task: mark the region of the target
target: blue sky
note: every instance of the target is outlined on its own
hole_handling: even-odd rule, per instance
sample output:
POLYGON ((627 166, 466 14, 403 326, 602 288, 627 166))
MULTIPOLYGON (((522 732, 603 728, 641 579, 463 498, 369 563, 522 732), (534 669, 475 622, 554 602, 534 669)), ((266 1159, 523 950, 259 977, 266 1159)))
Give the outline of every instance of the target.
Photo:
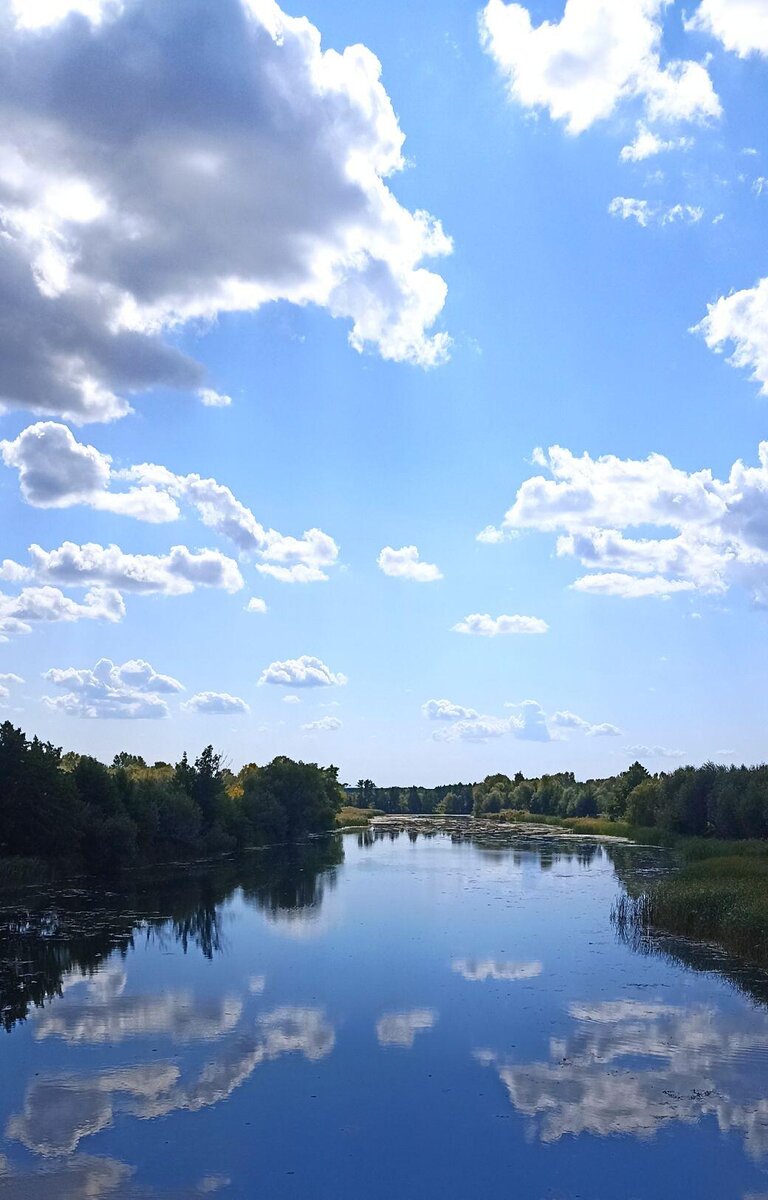
POLYGON ((0 677, 6 717, 59 744, 108 758, 121 748, 167 760, 212 740, 235 766, 281 753, 340 765, 343 779, 405 784, 480 778, 491 770, 611 775, 638 755, 654 771, 719 756, 722 762, 764 759, 768 535, 768 424, 768 301, 766 84, 768 80, 767 0, 663 6, 651 0, 587 0, 523 5, 315 3, 281 9, 266 0, 34 4, 19 0, 0 9, 15 61, 0 64, 2 222, 9 260, 0 277, 10 329, 0 333, 2 573, 0 677), (245 611, 252 596, 265 601, 266 612, 245 611))

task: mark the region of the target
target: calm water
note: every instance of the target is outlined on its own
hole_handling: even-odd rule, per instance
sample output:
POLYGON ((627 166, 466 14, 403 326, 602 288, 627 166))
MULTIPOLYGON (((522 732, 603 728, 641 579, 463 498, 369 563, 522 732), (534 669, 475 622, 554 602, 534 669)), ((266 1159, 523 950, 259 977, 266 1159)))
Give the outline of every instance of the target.
POLYGON ((0 899, 0 1007, 7 1032, 0 1031, 0 1200, 188 1200, 212 1195, 227 1200, 508 1197, 523 1200, 768 1199, 768 1011, 761 1004, 765 979, 728 979, 729 964, 678 947, 689 963, 669 954, 641 953, 618 940, 608 919, 611 902, 626 877, 659 864, 648 850, 543 843, 491 848, 404 833, 396 837, 345 836, 276 856, 259 853, 244 865, 133 876, 129 892, 92 894, 74 887, 33 897, 0 899))

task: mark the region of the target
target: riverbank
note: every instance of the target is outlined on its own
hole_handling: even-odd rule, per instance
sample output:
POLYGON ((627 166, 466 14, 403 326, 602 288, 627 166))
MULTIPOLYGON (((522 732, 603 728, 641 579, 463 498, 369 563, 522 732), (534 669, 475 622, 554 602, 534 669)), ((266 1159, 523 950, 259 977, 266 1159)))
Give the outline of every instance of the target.
POLYGON ((644 935, 661 932, 714 943, 758 965, 768 966, 768 844, 745 843, 741 846, 726 843, 730 851, 690 860, 675 874, 654 884, 637 897, 623 896, 615 907, 614 918, 618 926, 644 935))

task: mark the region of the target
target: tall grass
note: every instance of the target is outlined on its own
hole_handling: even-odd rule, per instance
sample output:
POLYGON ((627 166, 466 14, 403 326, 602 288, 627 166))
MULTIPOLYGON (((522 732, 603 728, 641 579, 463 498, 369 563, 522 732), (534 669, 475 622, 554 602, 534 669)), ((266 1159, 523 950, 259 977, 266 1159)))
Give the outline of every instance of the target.
POLYGON ((352 806, 343 806, 339 811, 336 817, 337 827, 367 827, 370 823, 371 818, 383 814, 382 810, 370 808, 359 808, 352 806))
POLYGON ((768 964, 768 847, 762 843, 710 843, 695 839, 696 844, 680 847, 688 862, 679 873, 658 882, 638 897, 623 896, 615 905, 612 916, 618 927, 625 932, 645 934, 659 931, 699 940, 711 941, 761 964, 768 964))

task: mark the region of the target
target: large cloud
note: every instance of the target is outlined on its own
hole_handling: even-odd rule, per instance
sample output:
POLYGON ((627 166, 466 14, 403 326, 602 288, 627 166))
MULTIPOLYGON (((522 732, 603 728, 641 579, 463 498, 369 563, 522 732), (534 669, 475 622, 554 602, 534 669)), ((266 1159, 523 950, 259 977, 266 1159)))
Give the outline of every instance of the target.
POLYGON ((744 1063, 761 1061, 768 1047, 768 1026, 764 1011, 753 1009, 733 1014, 703 1005, 684 1007, 630 998, 568 1005, 571 1021, 564 1036, 551 1041, 549 1059, 525 1063, 517 1054, 506 1057, 484 1049, 475 1053, 477 1061, 496 1070, 515 1110, 530 1119, 530 1135, 549 1145, 567 1136, 633 1136, 644 1140, 661 1135, 672 1122, 692 1126, 713 1117, 722 1133, 741 1131, 748 1154, 760 1162, 768 1149, 765 1118, 768 1107, 764 1074, 744 1069, 744 1063))
POLYGON ((430 366, 447 356, 448 337, 430 330, 445 304, 446 283, 423 267, 423 259, 450 252, 450 242, 432 216, 400 205, 384 181, 404 166, 403 137, 375 57, 365 46, 322 51, 319 31, 305 18, 287 17, 273 0, 165 0, 159 21, 154 0, 46 5, 60 19, 34 20, 39 0, 4 0, 0 9, 0 126, 2 130, 0 292, 7 318, 0 333, 0 395, 3 404, 81 421, 112 419, 126 413, 130 394, 159 384, 197 390, 204 403, 224 402, 196 364, 163 340, 164 332, 192 319, 210 319, 223 312, 252 311, 277 300, 316 305, 351 323, 350 342, 358 351, 369 345, 385 358, 430 366))
MULTIPOLYGON (((90 445, 80 443, 66 426, 50 421, 30 425, 13 440, 0 441, 0 455, 7 466, 18 471, 21 494, 28 503, 39 508, 65 508, 82 505, 151 522, 169 522, 181 517, 181 503, 194 510, 205 526, 233 543, 240 553, 258 557, 257 569, 286 582, 309 582, 328 579, 327 570, 337 562, 339 549, 333 538, 318 528, 310 528, 299 538, 264 527, 227 486, 197 474, 177 475, 161 465, 145 463, 120 470, 113 469, 111 458, 90 445)), ((222 585, 233 591, 239 578, 234 563, 219 556, 214 567, 215 551, 200 552, 206 557, 192 562, 187 551, 178 548, 172 569, 177 576, 193 573, 198 584, 219 576, 222 585)))
POLYGON ((527 700, 517 703, 508 703, 503 706, 511 711, 511 715, 504 718, 479 713, 446 700, 431 700, 422 705, 422 715, 431 720, 445 722, 444 726, 433 733, 433 739, 442 742, 464 741, 480 743, 510 735, 521 741, 548 742, 561 739, 572 732, 589 736, 618 736, 622 732, 618 727, 607 722, 595 724, 570 711, 562 710, 549 716, 536 700, 527 700))
POLYGON ((0 592, 0 642, 6 641, 12 636, 29 633, 35 623, 70 622, 82 620, 101 620, 118 623, 125 616, 125 607, 120 593, 110 588, 94 588, 87 593, 82 602, 78 602, 65 595, 60 589, 49 586, 23 588, 18 595, 10 596, 0 592))
POLYGON ((145 660, 132 660, 118 666, 108 659, 100 659, 93 669, 53 668, 46 672, 44 678, 66 694, 60 696, 43 698, 49 707, 70 716, 89 719, 164 719, 171 714, 163 695, 177 693, 183 690, 182 684, 172 677, 160 674, 145 660))
POLYGON ((745 587, 756 605, 768 604, 768 441, 759 445, 757 467, 735 462, 726 480, 718 480, 708 468, 689 473, 674 467, 667 458, 654 453, 644 460, 621 459, 610 454, 596 459, 554 445, 546 454, 536 450, 533 460, 550 474, 531 477, 520 486, 514 502, 504 517, 502 533, 527 529, 558 534, 557 555, 575 558, 594 572, 573 582, 578 591, 632 598, 647 596, 668 597, 677 592, 723 593, 735 584, 745 587), (624 531, 650 526, 659 529, 659 537, 630 537, 624 531))
POLYGON ((0 578, 15 581, 27 578, 40 582, 70 587, 100 585, 126 591, 172 595, 190 593, 198 586, 222 588, 230 592, 238 591, 244 585, 239 568, 233 560, 214 550, 191 551, 186 546, 175 546, 165 555, 125 554, 116 544, 106 547, 92 543, 82 545, 66 542, 54 550, 46 551, 36 544, 29 546, 30 566, 24 566, 6 559, 0 567, 0 578))
POLYGON ((311 656, 303 655, 296 659, 274 662, 265 668, 259 680, 260 685, 268 684, 295 687, 319 687, 345 685, 348 679, 343 674, 332 672, 329 667, 318 658, 311 656))
POLYGON ((742 58, 754 53, 768 56, 768 2, 764 0, 703 0, 697 10, 686 24, 687 28, 710 33, 719 40, 727 50, 735 52, 742 58))
POLYGON ((566 0, 562 20, 533 25, 529 11, 522 4, 490 0, 482 11, 480 21, 482 43, 505 78, 511 98, 528 109, 547 109, 553 119, 565 121, 569 132, 577 134, 612 114, 623 101, 639 101, 651 120, 702 120, 717 117, 722 109, 705 66, 693 61, 672 61, 662 67, 660 53, 664 0, 566 0))

